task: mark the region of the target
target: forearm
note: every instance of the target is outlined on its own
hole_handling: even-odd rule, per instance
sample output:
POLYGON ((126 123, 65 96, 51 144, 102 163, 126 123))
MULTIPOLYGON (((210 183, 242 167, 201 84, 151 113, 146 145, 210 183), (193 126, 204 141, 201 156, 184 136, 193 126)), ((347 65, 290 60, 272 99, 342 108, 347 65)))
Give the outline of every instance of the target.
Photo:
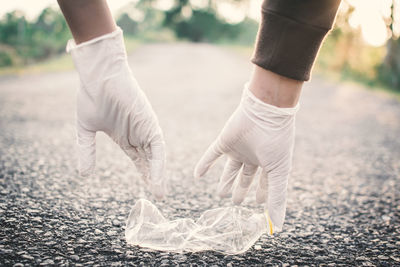
POLYGON ((58 3, 67 22, 76 43, 78 44, 92 39, 99 36, 112 32, 116 29, 116 25, 108 6, 106 0, 58 0, 58 3))
POLYGON ((340 1, 341 0, 303 0, 299 1, 293 0, 264 0, 262 7, 262 16, 252 61, 256 65, 250 81, 249 88, 252 93, 258 98, 264 102, 281 108, 294 107, 298 103, 303 83, 310 78, 311 70, 324 37, 332 27, 340 1))
POLYGON ((336 0, 264 0, 262 7, 262 16, 253 57, 252 62, 258 66, 288 78, 303 81, 309 80, 312 67, 323 39, 331 28, 333 24, 340 1, 336 0))

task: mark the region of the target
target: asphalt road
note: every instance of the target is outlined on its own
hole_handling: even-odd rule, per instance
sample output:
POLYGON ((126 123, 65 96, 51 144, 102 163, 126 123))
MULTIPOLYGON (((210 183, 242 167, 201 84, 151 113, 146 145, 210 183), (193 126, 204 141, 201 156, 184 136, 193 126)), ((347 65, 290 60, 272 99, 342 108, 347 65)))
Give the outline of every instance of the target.
MULTIPOLYGON (((77 73, 71 72, 36 74, 0 79, 0 266, 56 265, 60 266, 193 265, 237 266, 252 265, 332 265, 399 266, 400 260, 400 103, 386 95, 349 84, 340 84, 317 77, 305 85, 298 114, 294 165, 289 187, 288 209, 284 231, 273 237, 263 236, 245 255, 227 256, 213 252, 174 254, 153 251, 126 245, 124 238, 124 225, 130 209, 139 197, 149 197, 131 162, 104 134, 99 134, 97 140, 97 174, 94 178, 79 179, 76 168, 74 117, 75 113, 75 94, 78 83, 77 73)), ((229 199, 221 200, 216 196, 216 183, 225 161, 221 160, 203 180, 195 181, 192 176, 194 166, 206 148, 216 136, 239 101, 243 85, 249 77, 251 66, 248 59, 225 49, 205 44, 146 44, 130 55, 130 63, 136 77, 152 103, 164 131, 168 152, 168 172, 173 184, 172 193, 162 202, 156 204, 167 218, 190 217, 195 218, 205 210, 229 204, 229 199)), ((254 203, 254 190, 244 205, 257 208, 254 203)))

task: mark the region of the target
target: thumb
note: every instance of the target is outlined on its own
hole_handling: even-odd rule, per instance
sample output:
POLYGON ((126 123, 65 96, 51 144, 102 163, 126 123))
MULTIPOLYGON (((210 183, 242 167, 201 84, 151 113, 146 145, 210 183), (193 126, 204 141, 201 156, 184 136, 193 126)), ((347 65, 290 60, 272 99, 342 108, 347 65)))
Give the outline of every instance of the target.
POLYGON ((96 132, 88 130, 81 125, 78 120, 77 127, 77 142, 79 162, 78 168, 80 176, 87 176, 91 175, 94 171, 96 158, 96 144, 95 140, 96 132))
POLYGON ((199 178, 203 176, 213 164, 223 153, 217 141, 215 141, 207 150, 197 164, 194 171, 194 176, 195 178, 199 178))

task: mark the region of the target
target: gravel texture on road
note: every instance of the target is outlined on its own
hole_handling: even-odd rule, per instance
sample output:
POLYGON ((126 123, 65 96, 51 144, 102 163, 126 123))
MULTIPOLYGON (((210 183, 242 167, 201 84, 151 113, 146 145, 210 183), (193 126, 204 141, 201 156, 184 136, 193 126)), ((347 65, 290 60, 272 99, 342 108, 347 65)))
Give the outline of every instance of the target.
MULTIPOLYGON (((142 197, 155 201, 144 189, 144 185, 131 162, 118 147, 103 134, 97 135, 97 174, 90 178, 79 178, 76 168, 75 127, 75 94, 79 81, 75 71, 0 78, 0 266, 56 265, 61 266, 169 266, 173 265, 192 266, 301 265, 342 266, 400 266, 400 103, 387 95, 348 84, 339 84, 316 77, 305 86, 296 123, 297 127, 293 172, 289 184, 288 210, 284 230, 272 237, 264 235, 250 250, 241 255, 229 256, 213 252, 179 254, 160 252, 127 245, 124 239, 125 221, 134 202, 142 197)), ((230 199, 219 199, 216 195, 216 186, 225 161, 221 159, 203 180, 194 180, 192 173, 198 159, 217 135, 239 102, 243 86, 250 74, 251 66, 248 59, 222 48, 204 44, 153 44, 140 47, 129 58, 133 72, 152 103, 164 131, 168 154, 168 173, 172 185, 170 195, 162 202, 154 202, 168 219, 183 217, 197 218, 204 210, 230 205, 230 199)), ((259 209, 254 203, 254 187, 243 205, 259 209)))

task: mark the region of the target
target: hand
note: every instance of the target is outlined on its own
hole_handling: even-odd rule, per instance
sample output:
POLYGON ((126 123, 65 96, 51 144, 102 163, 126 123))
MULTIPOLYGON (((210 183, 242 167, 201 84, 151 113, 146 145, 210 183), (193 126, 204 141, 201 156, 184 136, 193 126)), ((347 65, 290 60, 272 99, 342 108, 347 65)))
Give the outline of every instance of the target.
POLYGON ((256 193, 256 202, 261 203, 267 202, 267 209, 275 231, 281 230, 285 216, 287 184, 292 162, 292 153, 294 144, 295 114, 298 109, 298 105, 293 108, 280 108, 264 103, 253 95, 246 86, 240 104, 228 121, 217 139, 208 149, 198 163, 194 173, 195 177, 202 177, 221 155, 226 154, 228 158, 218 186, 218 192, 221 197, 228 197, 231 193, 234 204, 239 204, 244 200, 258 168, 262 168, 256 193))
POLYGON ((81 80, 81 85, 77 97, 77 128, 79 163, 79 171, 81 175, 88 175, 94 171, 96 157, 95 136, 97 131, 102 131, 112 138, 133 161, 153 193, 158 199, 164 195, 165 185, 165 152, 163 135, 156 116, 145 95, 134 78, 128 65, 123 39, 122 31, 119 29, 111 33, 79 45, 70 42, 66 50, 70 50, 81 80))

